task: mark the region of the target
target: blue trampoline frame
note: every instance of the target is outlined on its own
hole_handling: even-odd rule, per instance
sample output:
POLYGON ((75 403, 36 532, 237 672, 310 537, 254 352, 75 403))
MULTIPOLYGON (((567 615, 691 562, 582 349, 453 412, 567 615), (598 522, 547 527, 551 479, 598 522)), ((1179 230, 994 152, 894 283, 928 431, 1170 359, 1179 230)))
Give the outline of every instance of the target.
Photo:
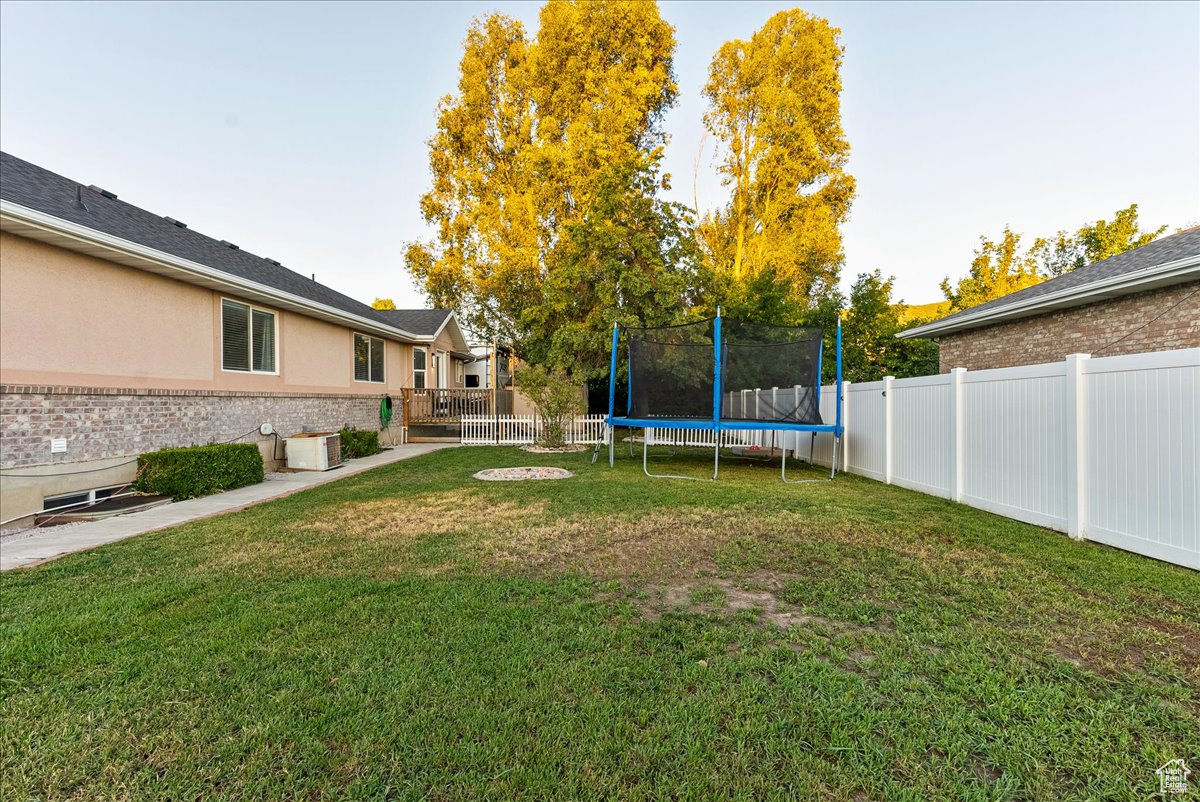
MULTIPOLYGON (((830 481, 836 475, 840 442, 844 433, 843 420, 844 390, 842 378, 842 329, 840 313, 837 320, 835 389, 836 395, 836 419, 833 425, 800 424, 765 421, 723 420, 720 415, 724 390, 722 366, 723 343, 721 314, 719 310, 714 322, 714 380, 712 420, 669 418, 652 419, 628 417, 632 396, 632 376, 630 380, 629 403, 626 416, 615 416, 616 378, 618 364, 619 326, 614 322, 610 367, 609 412, 606 420, 608 439, 610 468, 614 465, 615 427, 680 429, 713 431, 715 435, 713 480, 717 479, 719 474, 720 432, 725 431, 762 431, 807 432, 812 434, 827 433, 833 435, 830 481)), ((648 432, 643 433, 643 469, 648 477, 693 479, 693 477, 659 474, 651 474, 648 469, 647 446, 648 432)), ((786 474, 787 449, 782 449, 781 477, 785 484, 824 480, 788 480, 786 474)), ((818 358, 818 393, 820 388, 822 350, 818 358)))

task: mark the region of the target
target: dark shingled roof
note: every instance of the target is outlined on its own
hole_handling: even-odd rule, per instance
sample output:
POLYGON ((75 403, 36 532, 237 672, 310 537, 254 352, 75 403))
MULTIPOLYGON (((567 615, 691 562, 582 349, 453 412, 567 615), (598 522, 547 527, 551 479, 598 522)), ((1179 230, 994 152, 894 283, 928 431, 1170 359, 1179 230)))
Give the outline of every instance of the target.
MULTIPOLYGON (((6 153, 0 153, 0 198, 79 225, 198 263, 238 278, 252 281, 345 312, 403 329, 413 334, 420 334, 400 324, 398 318, 386 317, 369 306, 272 261, 178 225, 171 219, 154 214, 101 192, 99 188, 90 188, 6 153)), ((413 310, 424 314, 446 316, 441 310, 413 310)))
POLYGON ((938 325, 952 321, 966 323, 978 316, 1034 300, 1049 294, 1071 289, 1083 289, 1089 284, 1200 255, 1200 225, 1172 235, 1162 237, 1146 245, 1099 261, 1005 296, 939 319, 934 322, 938 325))
POLYGON ((392 325, 419 336, 433 336, 440 330, 448 317, 452 314, 452 309, 433 309, 377 310, 376 315, 392 325))

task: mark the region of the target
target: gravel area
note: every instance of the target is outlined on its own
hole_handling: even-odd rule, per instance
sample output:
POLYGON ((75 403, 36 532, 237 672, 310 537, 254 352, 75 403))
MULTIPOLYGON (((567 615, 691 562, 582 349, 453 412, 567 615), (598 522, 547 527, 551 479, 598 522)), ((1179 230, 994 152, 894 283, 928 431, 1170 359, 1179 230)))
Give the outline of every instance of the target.
POLYGON ((0 543, 2 543, 24 539, 40 534, 44 534, 51 531, 62 531, 88 522, 81 521, 49 526, 44 526, 40 527, 30 526, 19 528, 10 528, 0 530, 0 543))
POLYGON ((561 468, 533 466, 535 467, 523 467, 488 469, 475 473, 474 478, 486 481, 510 481, 543 480, 565 479, 573 476, 572 472, 561 468))

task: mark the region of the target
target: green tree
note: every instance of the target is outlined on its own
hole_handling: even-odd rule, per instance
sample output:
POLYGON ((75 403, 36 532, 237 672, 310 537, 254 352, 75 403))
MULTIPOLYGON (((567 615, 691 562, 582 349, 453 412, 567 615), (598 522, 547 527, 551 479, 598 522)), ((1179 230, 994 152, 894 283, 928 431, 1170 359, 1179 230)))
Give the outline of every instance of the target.
POLYGON ((1100 219, 1079 229, 1073 236, 1064 231, 1058 232, 1054 237, 1037 240, 1031 250, 1040 263, 1043 274, 1050 278, 1150 243, 1163 234, 1168 228, 1164 225, 1152 231, 1141 231, 1138 216, 1138 207, 1136 203, 1117 211, 1111 221, 1100 219))
POLYGON ((390 298, 376 298, 371 305, 374 310, 395 310, 396 306, 394 300, 390 298))
MULTIPOLYGON (((496 13, 473 23, 465 41, 457 93, 441 100, 436 131, 429 144, 433 186, 421 197, 421 214, 436 230, 433 242, 411 244, 406 251, 406 265, 435 303, 457 309, 474 330, 512 342, 521 353, 553 353, 545 321, 556 319, 556 288, 572 281, 553 277, 561 260, 555 254, 573 226, 597 215, 596 208, 611 203, 608 172, 616 168, 631 175, 657 177, 665 136, 660 121, 678 93, 672 70, 674 34, 653 3, 589 2, 551 2, 541 9, 537 40, 529 41, 520 23, 496 13)), ((652 200, 656 184, 631 178, 625 184, 652 200)), ((596 309, 573 309, 607 329, 596 309)))
POLYGON ((1020 248, 1021 237, 1006 226, 1002 237, 996 243, 983 236, 968 275, 952 285, 948 277, 941 283, 942 292, 951 303, 951 312, 959 311, 1003 296, 1040 282, 1150 243, 1167 231, 1166 225, 1152 231, 1141 231, 1137 203, 1115 212, 1112 221, 1101 219, 1081 227, 1073 234, 1063 230, 1051 237, 1038 238, 1027 251, 1020 248))
POLYGON ((566 225, 563 236, 547 259, 551 267, 542 285, 542 303, 526 307, 518 323, 527 334, 525 359, 570 371, 577 379, 590 380, 608 375, 612 322, 636 326, 674 323, 692 301, 688 294, 694 283, 698 257, 688 224, 687 208, 657 199, 654 194, 655 174, 635 164, 615 165, 600 174, 592 203, 580 221, 566 225))
POLYGON ((1007 226, 997 242, 982 236, 968 275, 952 285, 948 277, 941 282, 940 286, 945 298, 951 302, 951 313, 963 310, 1009 294, 1042 281, 1045 277, 1040 275, 1036 258, 1021 248, 1021 237, 1007 226))
POLYGON ((892 302, 894 277, 883 278, 881 271, 859 274, 852 287, 843 326, 843 377, 852 382, 874 381, 890 375, 898 378, 938 373, 938 346, 934 341, 922 339, 896 339, 898 332, 925 321, 905 321, 907 306, 901 302, 892 302))
POLYGON ((749 41, 735 40, 725 43, 714 56, 704 92, 710 106, 704 122, 720 145, 720 172, 732 195, 727 205, 702 219, 698 229, 709 267, 728 305, 737 293, 751 299, 764 290, 763 280, 782 287, 793 309, 806 307, 810 297, 836 285, 843 254, 840 226, 847 216, 854 193, 854 180, 845 170, 849 147, 841 125, 840 106, 842 48, 838 40, 840 31, 822 19, 797 9, 776 13, 749 41))

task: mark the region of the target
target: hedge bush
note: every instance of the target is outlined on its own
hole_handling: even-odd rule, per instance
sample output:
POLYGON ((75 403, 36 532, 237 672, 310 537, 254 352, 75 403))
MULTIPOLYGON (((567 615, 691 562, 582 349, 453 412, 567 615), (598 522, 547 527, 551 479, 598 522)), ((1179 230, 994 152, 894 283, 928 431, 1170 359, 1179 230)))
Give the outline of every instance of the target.
POLYGON ((138 475, 133 485, 134 489, 141 492, 169 495, 178 500, 186 499, 263 482, 264 476, 263 460, 256 445, 245 443, 235 443, 164 449, 138 456, 138 475))
POLYGON ((368 456, 376 454, 382 451, 379 441, 379 432, 374 430, 353 428, 345 425, 339 432, 341 439, 341 454, 343 460, 368 456))

